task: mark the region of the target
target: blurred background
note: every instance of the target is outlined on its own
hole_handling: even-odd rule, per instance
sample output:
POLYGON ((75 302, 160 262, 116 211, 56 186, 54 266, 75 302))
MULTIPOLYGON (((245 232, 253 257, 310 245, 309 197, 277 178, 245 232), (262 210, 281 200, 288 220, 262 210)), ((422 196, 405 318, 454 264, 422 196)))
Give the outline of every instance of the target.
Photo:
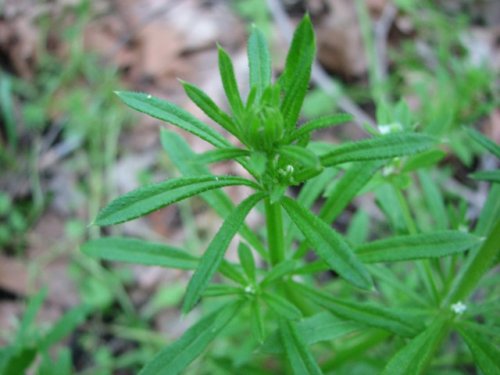
MULTIPOLYGON (((196 319, 196 315, 180 320, 178 307, 189 275, 159 268, 98 262, 80 253, 79 246, 88 239, 113 234, 134 236, 181 246, 200 254, 220 223, 215 214, 196 198, 154 213, 143 219, 111 228, 88 226, 101 207, 113 198, 146 183, 179 175, 159 145, 159 122, 128 109, 115 98, 114 90, 144 91, 177 103, 206 121, 202 113, 188 101, 177 78, 197 84, 225 107, 223 91, 218 75, 216 42, 232 54, 241 89, 247 91, 246 37, 251 23, 259 26, 270 40, 275 75, 282 69, 293 28, 306 11, 311 15, 317 35, 318 59, 301 121, 343 110, 355 114, 356 122, 324 132, 321 137, 336 141, 366 136, 361 127, 367 124, 390 124, 408 120, 429 128, 449 140, 446 172, 442 180, 446 192, 464 197, 469 208, 464 214, 473 220, 485 199, 486 186, 467 182, 466 175, 489 164, 492 160, 478 155, 460 128, 473 125, 498 143, 500 139, 500 110, 498 99, 500 60, 500 2, 496 0, 454 0, 428 1, 404 0, 107 0, 0 0, 0 346, 42 335, 59 322, 60 328, 50 342, 51 355, 38 360, 35 373, 56 366, 66 373, 93 374, 133 374, 165 343, 175 339, 196 319)), ((218 373, 221 361, 209 360, 192 373, 218 373)), ((183 133, 196 151, 206 151, 206 144, 183 133)), ((216 173, 238 173, 230 163, 217 165, 216 173)), ((21 366, 35 357, 28 348, 19 354, 21 366)), ((351 218, 354 206, 339 219, 340 226, 351 218)), ((238 200, 244 193, 233 187, 229 192, 238 200)), ((217 344, 215 355, 225 352, 222 344, 217 344)), ((243 350, 238 360, 246 361, 243 350)))

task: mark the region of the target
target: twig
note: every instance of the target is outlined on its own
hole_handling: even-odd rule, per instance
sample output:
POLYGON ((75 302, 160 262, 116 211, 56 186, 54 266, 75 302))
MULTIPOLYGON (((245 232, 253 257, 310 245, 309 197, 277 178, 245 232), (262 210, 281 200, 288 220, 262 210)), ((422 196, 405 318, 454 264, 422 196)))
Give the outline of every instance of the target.
MULTIPOLYGON (((314 60, 311 77, 313 82, 325 92, 333 97, 338 97, 338 106, 343 110, 352 114, 355 118, 355 122, 360 126, 367 124, 375 129, 375 122, 369 115, 348 97, 342 93, 342 89, 339 83, 330 77, 317 61, 314 60)), ((267 0, 268 7, 279 29, 287 41, 292 41, 293 28, 291 23, 279 0, 267 0)))

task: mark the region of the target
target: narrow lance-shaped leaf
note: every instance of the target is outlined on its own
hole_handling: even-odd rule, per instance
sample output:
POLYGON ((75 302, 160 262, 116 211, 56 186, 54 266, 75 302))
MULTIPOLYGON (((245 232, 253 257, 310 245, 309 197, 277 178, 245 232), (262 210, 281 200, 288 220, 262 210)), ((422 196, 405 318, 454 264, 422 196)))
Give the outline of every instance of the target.
POLYGON ((174 375, 181 373, 185 368, 203 352, 225 326, 235 317, 242 306, 242 302, 238 301, 226 305, 214 312, 204 317, 185 332, 181 338, 161 351, 140 371, 139 375, 161 375, 165 374, 174 375))
MULTIPOLYGON (((350 321, 346 321, 326 312, 323 312, 304 319, 298 322, 296 326, 299 333, 303 339, 305 345, 312 345, 319 342, 332 340, 350 333, 361 330, 366 330, 366 327, 355 322, 350 321)), ((266 339, 262 348, 261 349, 263 352, 277 354, 282 353, 284 349, 279 336, 277 333, 271 335, 266 339)))
POLYGON ((218 46, 219 55, 219 66, 220 74, 222 81, 225 93, 234 115, 237 117, 239 117, 243 111, 244 106, 239 92, 232 62, 230 57, 224 49, 220 46, 218 46))
POLYGON ((289 129, 293 129, 297 121, 308 88, 316 47, 315 43, 314 32, 310 18, 307 14, 300 23, 295 31, 285 64, 285 69, 279 81, 284 93, 284 97, 281 108, 285 121, 285 127, 289 129))
POLYGON ((203 192, 227 186, 240 185, 244 185, 259 189, 254 182, 239 177, 229 176, 201 176, 199 177, 186 177, 176 178, 159 183, 141 187, 122 196, 112 201, 109 205, 102 209, 95 220, 95 224, 102 226, 116 224, 128 221, 147 214, 153 211, 203 192))
POLYGON ((285 196, 282 201, 283 206, 292 220, 302 233, 318 255, 334 270, 342 277, 354 285, 361 288, 366 289, 371 288, 372 284, 369 274, 360 261, 358 260, 345 240, 326 223, 300 204, 285 196))
POLYGON ((466 327, 459 324, 456 327, 461 337, 463 338, 473 355, 475 364, 479 367, 484 375, 495 375, 500 374, 500 351, 493 345, 491 343, 490 339, 475 333, 470 332, 466 327))
POLYGON ((286 145, 279 148, 280 154, 299 164, 300 164, 304 167, 311 168, 321 168, 320 162, 318 157, 311 151, 305 148, 299 146, 291 145, 286 145))
POLYGON ((192 84, 182 81, 181 82, 183 85, 185 91, 189 98, 210 118, 229 132, 236 136, 238 135, 235 125, 233 121, 230 116, 217 106, 213 100, 204 92, 198 87, 192 84))
POLYGON ((382 161, 371 161, 373 162, 361 163, 357 163, 349 167, 328 196, 320 211, 319 215, 325 222, 333 222, 337 217, 348 205, 352 200, 363 188, 367 184, 382 165, 382 161))
POLYGON ((454 303, 467 298, 487 271, 498 255, 500 251, 500 219, 497 219, 490 233, 479 249, 476 249, 470 252, 465 264, 456 278, 455 278, 449 293, 445 300, 446 304, 454 303))
POLYGON ((436 319, 427 329, 414 338, 394 356, 385 367, 381 375, 417 375, 424 374, 429 362, 442 339, 446 335, 447 329, 447 322, 443 319, 436 319))
MULTIPOLYGON (((210 172, 207 167, 196 160, 196 155, 191 149, 185 140, 179 134, 163 129, 160 132, 162 146, 169 156, 169 157, 182 174, 186 176, 191 176, 208 175, 210 172)), ((211 190, 201 194, 201 196, 223 219, 233 210, 234 206, 231 200, 223 190, 211 190)), ((239 231, 243 237, 264 259, 268 258, 267 252, 258 238, 245 224, 239 231)))
POLYGON ((182 269, 195 269, 198 263, 198 258, 191 255, 179 249, 162 244, 130 238, 109 237, 92 240, 84 244, 81 249, 86 255, 110 261, 117 261, 137 264, 152 265, 171 268, 182 269))
POLYGON ((182 310, 185 313, 189 312, 197 302, 213 276, 217 271, 224 257, 225 252, 235 234, 237 233, 251 209, 264 197, 264 193, 257 193, 244 200, 226 219, 216 235, 211 242, 200 260, 199 265, 191 279, 188 285, 186 294, 182 310))
POLYGON ((254 24, 248 41, 248 54, 250 78, 250 86, 255 87, 257 96, 261 95, 266 87, 271 83, 271 76, 272 72, 271 61, 269 50, 265 36, 254 24))
POLYGON ((355 321, 370 327, 385 329, 402 336, 409 337, 415 335, 420 327, 415 324, 422 319, 421 314, 416 313, 399 309, 387 308, 376 305, 352 301, 348 301, 344 299, 335 298, 330 295, 303 284, 295 283, 296 288, 306 297, 331 313, 344 319, 355 321))
POLYGON ((438 231, 440 232, 427 233, 394 237, 375 241, 358 246, 356 252, 361 261, 369 263, 399 261, 428 258, 433 258, 445 256, 462 252, 481 242, 479 237, 459 231, 438 231))
POLYGON ((123 92, 115 92, 123 102, 130 107, 138 111, 149 115, 160 120, 167 122, 176 126, 195 135, 217 147, 223 147, 231 145, 222 135, 218 133, 209 126, 196 118, 192 115, 174 104, 147 94, 135 92, 123 92))
POLYGON ((210 163, 214 163, 229 160, 233 160, 237 158, 242 157, 249 156, 250 152, 247 150, 238 148, 234 148, 222 148, 208 151, 197 156, 197 160, 202 163, 206 164, 210 163))
POLYGON ((322 374, 321 370, 314 358, 308 349, 293 322, 281 319, 279 326, 280 334, 283 344, 288 362, 293 373, 297 375, 310 374, 310 375, 317 374, 315 375, 322 374))
POLYGON ((500 146, 479 132, 474 129, 470 128, 465 128, 466 133, 479 144, 498 158, 500 159, 500 146))
POLYGON ((422 170, 418 172, 418 175, 422 188, 427 207, 431 213, 437 227, 436 229, 448 229, 448 220, 447 211, 445 206, 443 197, 442 193, 437 184, 432 178, 428 172, 429 171, 422 170))
POLYGON ((244 242, 240 242, 238 249, 238 254, 240 261, 240 263, 244 271, 248 278, 252 282, 256 282, 256 268, 254 259, 252 253, 250 249, 244 242))
POLYGON ((287 139, 288 142, 292 142, 303 137, 308 135, 314 131, 345 123, 353 120, 353 116, 349 114, 345 113, 341 113, 327 116, 312 120, 303 124, 290 135, 287 139))
POLYGON ((262 295, 263 300, 267 303, 270 308, 278 315, 286 319, 291 320, 297 320, 302 318, 302 314, 300 310, 296 306, 289 302, 284 298, 274 293, 264 292, 262 295))
POLYGON ((335 147, 333 151, 327 153, 320 157, 324 166, 331 166, 347 162, 370 161, 380 159, 386 159, 410 155, 423 151, 431 147, 436 141, 428 135, 412 133, 395 133, 355 142, 345 143, 335 147))
POLYGON ((496 170, 482 171, 470 174, 469 175, 470 178, 481 181, 487 181, 500 184, 500 170, 496 170))

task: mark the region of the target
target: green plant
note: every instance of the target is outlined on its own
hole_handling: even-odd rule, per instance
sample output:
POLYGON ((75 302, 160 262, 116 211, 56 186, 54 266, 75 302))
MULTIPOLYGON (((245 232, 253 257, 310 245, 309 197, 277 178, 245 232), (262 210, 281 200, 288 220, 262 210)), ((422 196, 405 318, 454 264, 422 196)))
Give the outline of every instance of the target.
MULTIPOLYGON (((311 132, 349 121, 351 116, 344 114, 331 115, 296 126, 308 86, 315 50, 314 31, 307 15, 295 31, 283 74, 272 83, 270 55, 263 35, 256 27, 252 30, 248 44, 251 89, 245 101, 240 95, 230 56, 219 46, 219 70, 232 114, 224 112, 198 87, 182 81, 188 96, 213 120, 242 144, 236 147, 225 136, 173 104, 144 93, 118 92, 119 98, 130 107, 189 132, 212 144, 215 149, 199 155, 195 154, 180 136, 168 130, 161 130, 161 143, 183 176, 140 188, 114 200, 99 213, 93 224, 103 226, 123 223, 198 194, 225 220, 201 257, 167 245, 120 237, 101 238, 85 243, 83 253, 102 259, 161 266, 194 271, 184 298, 182 312, 187 315, 199 302, 218 296, 208 312, 179 339, 162 350, 143 369, 141 374, 177 374, 202 354, 209 344, 234 320, 228 340, 241 344, 236 355, 223 354, 207 363, 207 368, 244 373, 288 372, 296 374, 317 374, 339 368, 348 373, 420 374, 431 364, 443 342, 454 331, 458 331, 469 347, 479 368, 486 374, 498 373, 498 350, 486 338, 496 321, 490 312, 473 313, 468 301, 498 255, 500 236, 498 186, 493 187, 474 231, 458 230, 463 220, 450 223, 438 210, 444 203, 427 170, 443 158, 438 139, 405 122, 404 126, 382 127, 368 139, 335 145, 311 141, 311 132), (366 214, 361 209, 352 220, 346 237, 331 226, 356 196, 372 190, 387 220, 376 232, 380 238, 367 242, 370 231, 366 214), (423 230, 421 223, 415 220, 405 192, 411 187, 416 170, 426 202, 437 207, 436 230, 423 230), (249 173, 247 177, 212 175, 206 165, 224 160, 235 160, 249 173), (262 236, 245 225, 245 218, 253 208, 259 209, 265 217, 266 231, 262 236), (247 186, 254 192, 236 206, 220 188, 234 185, 247 186), (238 247, 239 264, 224 260, 225 252, 238 232, 241 238, 238 247), (301 185, 300 194, 295 199, 288 195, 288 186, 301 185), (319 283, 315 276, 327 270, 331 272, 329 282, 319 283), (271 353, 275 360, 265 364, 262 353, 271 353), (357 359, 356 367, 343 367, 352 357, 357 359), (319 212, 313 212, 313 204, 322 196, 319 212), (310 262, 304 255, 314 251, 316 261, 310 262), (210 283, 217 273, 225 282, 210 283), (332 341, 340 337, 343 343, 333 348, 332 341), (481 314, 484 324, 474 322, 477 314, 481 314), (382 346, 376 356, 365 354, 382 346), (253 338, 241 339, 250 329, 253 338)), ((405 118, 405 106, 399 106, 398 119, 405 118)), ((488 147, 498 153, 498 146, 488 142, 488 147)))

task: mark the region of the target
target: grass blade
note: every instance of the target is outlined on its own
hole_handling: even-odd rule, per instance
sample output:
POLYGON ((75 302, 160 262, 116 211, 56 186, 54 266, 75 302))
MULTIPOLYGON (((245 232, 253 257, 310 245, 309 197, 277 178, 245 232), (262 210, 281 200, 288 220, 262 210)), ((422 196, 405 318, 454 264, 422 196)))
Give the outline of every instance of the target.
POLYGON ((292 220, 302 233, 318 255, 334 270, 342 277, 354 285, 364 289, 371 289, 372 283, 369 274, 362 264, 357 258, 343 237, 337 233, 326 223, 300 204, 285 196, 282 201, 283 206, 292 220))
POLYGON ((244 200, 226 219, 216 235, 211 242, 200 260, 199 265, 191 279, 188 285, 186 294, 182 310, 184 313, 188 313, 198 301, 211 279, 216 272, 224 257, 225 252, 235 234, 237 233, 251 209, 264 197, 264 193, 257 193, 244 200))
POLYGON ((279 329, 282 342, 285 349, 286 356, 291 368, 292 372, 297 375, 309 374, 310 375, 323 373, 305 344, 296 327, 295 323, 285 320, 280 320, 279 329))
POLYGON ((181 373, 189 364, 201 354, 225 326, 227 326, 236 315, 242 306, 242 302, 238 301, 226 305, 214 312, 203 318, 185 332, 181 338, 161 351, 140 371, 139 375, 161 375, 165 374, 174 375, 181 373))
POLYGON ((230 143, 221 135, 186 111, 172 103, 144 93, 120 91, 116 93, 121 100, 127 105, 132 108, 160 120, 167 122, 195 135, 217 147, 223 147, 230 146, 230 143))
POLYGON ((428 135, 412 133, 395 133, 359 141, 355 142, 344 143, 338 146, 332 151, 322 156, 321 159, 324 166, 332 166, 348 162, 359 161, 371 161, 379 159, 387 159, 415 154, 431 147, 436 141, 428 135))
POLYGON ((389 262, 441 257, 463 252, 472 247, 480 243, 480 238, 470 234, 458 231, 438 231, 438 232, 401 236, 374 241, 361 245, 356 248, 356 253, 361 260, 366 263, 389 262))
POLYGON ((258 189, 257 185, 251 181, 239 177, 229 176, 222 176, 218 177, 210 176, 202 176, 198 177, 183 177, 141 187, 122 196, 114 200, 108 205, 100 211, 94 223, 100 226, 117 224, 128 221, 147 214, 153 211, 206 191, 216 189, 227 186, 240 185, 250 186, 258 189))
POLYGON ((250 87, 256 87, 258 97, 261 96, 266 87, 270 85, 272 72, 271 60, 268 45, 264 35, 254 24, 248 41, 248 47, 247 49, 249 61, 250 83, 250 87))
POLYGON ((195 269, 198 263, 198 258, 191 255, 179 249, 165 245, 136 239, 120 237, 106 237, 92 240, 84 244, 81 248, 82 252, 92 257, 112 261, 116 261, 137 264, 149 265, 188 270, 195 269))

